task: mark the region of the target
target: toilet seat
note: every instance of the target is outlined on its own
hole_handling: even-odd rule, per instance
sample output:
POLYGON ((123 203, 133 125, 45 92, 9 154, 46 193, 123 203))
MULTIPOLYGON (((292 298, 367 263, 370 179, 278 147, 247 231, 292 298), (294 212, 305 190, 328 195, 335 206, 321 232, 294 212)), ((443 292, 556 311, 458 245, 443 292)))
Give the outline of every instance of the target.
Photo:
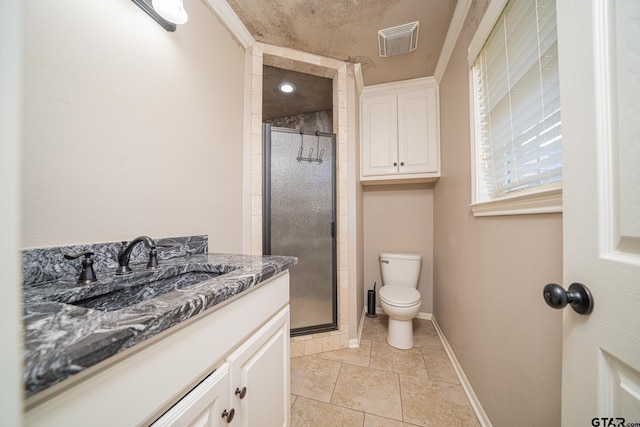
POLYGON ((421 296, 417 289, 403 286, 383 285, 378 293, 381 300, 390 305, 398 307, 409 307, 415 305, 420 302, 421 296))

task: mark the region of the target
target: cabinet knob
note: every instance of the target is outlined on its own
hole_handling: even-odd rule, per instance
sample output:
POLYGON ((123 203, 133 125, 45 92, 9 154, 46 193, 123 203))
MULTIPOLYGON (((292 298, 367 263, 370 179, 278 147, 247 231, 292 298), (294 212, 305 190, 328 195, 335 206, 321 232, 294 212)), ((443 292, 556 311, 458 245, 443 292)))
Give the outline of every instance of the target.
POLYGON ((400 165, 403 166, 404 166, 404 162, 401 162, 400 165))
POLYGON ((393 165, 395 168, 397 166, 397 162, 394 162, 393 165))
POLYGON ((235 393, 240 399, 243 399, 245 397, 247 390, 247 388, 246 387, 242 387, 242 389, 238 388, 236 388, 235 393))
POLYGON ((231 423, 233 419, 235 414, 235 410, 232 408, 230 411, 224 410, 221 417, 224 418, 226 418, 227 423, 231 423))

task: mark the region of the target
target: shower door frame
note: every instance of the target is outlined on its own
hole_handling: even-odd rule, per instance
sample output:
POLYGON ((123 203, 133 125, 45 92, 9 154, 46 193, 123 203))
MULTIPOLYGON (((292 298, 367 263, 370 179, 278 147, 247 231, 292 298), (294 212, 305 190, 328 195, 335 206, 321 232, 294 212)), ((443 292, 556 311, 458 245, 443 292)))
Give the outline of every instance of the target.
POLYGON ((331 137, 331 143, 332 169, 331 171, 332 219, 330 230, 332 241, 331 249, 332 253, 332 282, 331 286, 332 300, 332 322, 298 328, 291 328, 290 337, 326 332, 339 330, 338 320, 337 267, 337 193, 336 140, 336 135, 332 133, 320 132, 305 132, 301 130, 287 128, 273 127, 267 123, 262 124, 263 139, 263 153, 262 158, 263 162, 262 187, 263 200, 262 213, 262 251, 264 255, 271 255, 271 131, 275 130, 279 132, 326 137, 331 137))

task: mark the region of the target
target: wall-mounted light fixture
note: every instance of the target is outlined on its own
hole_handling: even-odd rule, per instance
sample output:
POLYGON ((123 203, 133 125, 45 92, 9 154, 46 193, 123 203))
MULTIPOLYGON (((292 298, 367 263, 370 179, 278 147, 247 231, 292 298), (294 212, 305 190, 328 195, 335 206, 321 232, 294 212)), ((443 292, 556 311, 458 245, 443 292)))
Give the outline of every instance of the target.
POLYGON ((183 24, 187 22, 188 16, 183 4, 183 0, 131 0, 149 15, 166 30, 172 32, 176 30, 176 24, 183 24))

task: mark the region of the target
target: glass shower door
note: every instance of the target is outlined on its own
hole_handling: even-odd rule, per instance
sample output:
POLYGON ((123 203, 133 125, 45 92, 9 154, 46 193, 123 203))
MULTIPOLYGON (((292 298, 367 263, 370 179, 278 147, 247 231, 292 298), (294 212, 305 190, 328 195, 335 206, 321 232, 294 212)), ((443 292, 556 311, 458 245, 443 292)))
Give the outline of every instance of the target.
POLYGON ((263 254, 297 256, 299 264, 290 269, 291 285, 291 324, 292 336, 337 329, 337 285, 335 223, 336 214, 335 191, 335 135, 321 132, 307 133, 291 129, 275 128, 265 123, 263 127, 263 167, 263 254))

